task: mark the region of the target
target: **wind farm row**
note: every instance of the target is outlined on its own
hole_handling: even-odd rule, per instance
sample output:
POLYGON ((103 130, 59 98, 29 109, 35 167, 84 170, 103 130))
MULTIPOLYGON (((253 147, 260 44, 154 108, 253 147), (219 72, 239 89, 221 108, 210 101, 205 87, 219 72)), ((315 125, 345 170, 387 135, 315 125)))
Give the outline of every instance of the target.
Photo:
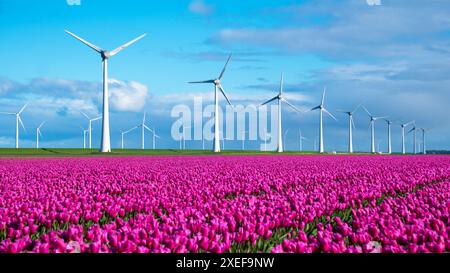
MULTIPOLYGON (((350 111, 336 110, 348 116, 348 153, 354 153, 353 136, 355 127, 354 118, 355 113, 361 109, 369 116, 370 142, 370 153, 377 153, 381 150, 376 148, 375 124, 379 121, 384 121, 387 126, 387 154, 393 153, 392 144, 392 125, 399 124, 401 131, 401 153, 406 155, 406 133, 413 133, 413 154, 421 153, 426 154, 426 134, 429 130, 417 126, 415 121, 403 122, 392 121, 388 116, 375 116, 361 103, 350 111), (422 136, 422 151, 417 151, 417 133, 420 129, 422 136), (405 130, 411 126, 410 131, 405 130)), ((93 117, 81 112, 88 122, 87 128, 81 126, 83 134, 83 148, 92 149, 92 140, 93 122, 102 120, 101 143, 100 152, 105 153, 111 152, 109 106, 108 73, 108 59, 114 56, 123 50, 146 36, 144 34, 111 51, 105 50, 66 30, 66 33, 91 48, 101 56, 103 67, 103 96, 102 115, 93 117)), ((231 53, 218 77, 213 79, 189 82, 189 84, 214 84, 214 109, 213 152, 218 153, 225 149, 225 141, 230 140, 222 136, 219 127, 220 115, 219 117, 220 95, 222 95, 230 106, 233 106, 222 85, 222 80, 232 57, 231 53)), ((277 152, 282 153, 285 149, 284 143, 288 129, 283 134, 282 121, 282 105, 286 104, 300 114, 306 113, 287 100, 284 90, 284 77, 282 73, 278 94, 274 97, 262 103, 259 107, 267 105, 273 102, 277 103, 278 120, 277 125, 277 152)), ((156 149, 156 140, 161 138, 156 132, 156 128, 145 123, 147 116, 145 112, 143 118, 140 123, 120 132, 121 149, 125 149, 125 137, 136 130, 141 130, 141 149, 145 149, 146 131, 151 133, 153 149, 156 149)), ((339 120, 325 107, 325 101, 327 88, 325 87, 322 94, 321 103, 305 112, 319 111, 319 121, 318 148, 315 141, 314 146, 318 153, 325 153, 324 128, 324 114, 337 121, 339 120)), ((20 125, 25 130, 21 115, 29 104, 25 104, 19 111, 14 113, 6 112, 0 112, 0 114, 14 116, 16 124, 15 129, 15 148, 19 149, 19 133, 20 125)), ((42 122, 36 129, 36 148, 39 148, 39 142, 42 135, 41 129, 46 122, 42 122)), ((182 126, 182 136, 179 142, 181 150, 186 148, 185 130, 191 127, 182 126)), ((308 139, 302 135, 302 131, 299 128, 299 149, 303 151, 303 141, 308 139)), ((242 134, 242 150, 245 150, 245 132, 245 126, 243 131, 236 134, 242 134)), ((264 151, 267 151, 267 134, 264 138, 264 151)), ((202 135, 202 149, 205 149, 205 140, 202 135)))

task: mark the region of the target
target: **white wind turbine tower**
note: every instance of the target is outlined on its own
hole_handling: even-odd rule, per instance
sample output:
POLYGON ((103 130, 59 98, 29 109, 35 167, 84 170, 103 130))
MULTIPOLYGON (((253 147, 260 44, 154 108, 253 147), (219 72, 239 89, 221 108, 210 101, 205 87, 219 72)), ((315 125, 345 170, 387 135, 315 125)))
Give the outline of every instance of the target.
POLYGON ((387 119, 383 119, 386 121, 388 130, 388 154, 392 154, 392 142, 391 133, 391 129, 393 122, 387 119))
POLYGON ((146 122, 146 112, 144 112, 143 121, 142 119, 142 124, 137 127, 140 127, 141 129, 141 149, 144 150, 145 148, 145 130, 149 130, 147 131, 152 132, 152 130, 145 124, 146 122))
POLYGON ((361 105, 360 103, 353 111, 337 111, 339 112, 347 114, 349 117, 349 128, 348 151, 349 153, 353 153, 353 129, 355 129, 356 128, 354 123, 353 114, 358 110, 361 105))
POLYGON ((424 155, 427 154, 426 149, 426 132, 429 130, 422 128, 419 129, 422 131, 422 152, 424 155))
POLYGON ((41 129, 45 123, 45 121, 41 123, 36 129, 36 149, 39 149, 39 139, 40 135, 42 137, 41 129))
POLYGON ((87 135, 89 131, 88 129, 84 129, 84 127, 80 126, 79 126, 83 131, 83 149, 86 149, 86 133, 87 135))
POLYGON ((156 141, 157 137, 159 140, 160 138, 156 133, 155 129, 154 127, 151 131, 153 135, 153 142, 152 140, 153 150, 157 149, 156 148, 156 141))
POLYGON ((375 141, 375 122, 380 119, 384 119, 388 117, 376 117, 371 114, 366 108, 367 107, 362 106, 363 108, 369 116, 370 118, 369 128, 371 129, 371 153, 376 153, 375 141))
POLYGON ((15 144, 15 148, 18 149, 19 147, 19 122, 20 124, 26 133, 26 130, 23 124, 22 120, 20 116, 21 114, 25 109, 28 105, 29 104, 25 104, 19 111, 19 112, 16 113, 0 112, 0 114, 7 115, 14 115, 16 118, 16 127, 15 144))
POLYGON ((287 100, 283 92, 283 87, 284 81, 283 72, 281 75, 279 94, 273 98, 263 103, 261 106, 265 105, 273 101, 277 101, 278 103, 278 145, 277 152, 282 153, 283 151, 282 130, 282 102, 286 103, 288 105, 293 108, 293 109, 299 113, 303 113, 301 111, 289 102, 287 100))
POLYGON ((146 33, 133 40, 111 51, 104 50, 90 43, 69 31, 65 30, 65 32, 72 36, 76 39, 88 46, 100 54, 102 59, 103 65, 103 111, 102 118, 103 116, 102 125, 102 131, 101 152, 105 153, 107 152, 111 152, 110 135, 109 104, 108 79, 108 59, 113 56, 114 56, 124 49, 146 36, 146 33))
POLYGON ((313 108, 309 111, 320 110, 320 117, 319 136, 319 151, 320 153, 324 153, 324 146, 323 127, 323 114, 324 112, 327 114, 336 121, 338 120, 326 109, 324 105, 326 92, 326 88, 325 86, 323 93, 322 100, 320 105, 313 108))
POLYGON ((89 117, 89 116, 82 112, 80 113, 85 116, 87 118, 89 125, 88 123, 89 137, 88 143, 89 145, 89 149, 92 149, 92 122, 102 119, 102 117, 101 116, 94 118, 89 117))
POLYGON ((309 140, 305 137, 303 137, 301 129, 299 129, 299 145, 300 151, 303 151, 303 140, 309 140))
POLYGON ((191 84, 197 84, 210 83, 214 84, 215 88, 215 94, 214 92, 215 100, 214 123, 214 132, 213 151, 217 153, 220 152, 220 148, 219 117, 219 94, 218 92, 220 91, 227 101, 229 105, 233 106, 232 105, 230 101, 226 95, 223 86, 221 85, 221 81, 223 77, 229 62, 232 56, 232 54, 230 54, 227 61, 218 78, 204 81, 188 82, 191 84))
POLYGON ((412 132, 413 132, 413 154, 416 154, 417 152, 417 138, 416 131, 417 133, 415 121, 413 124, 413 128, 411 128, 408 132, 408 134, 412 132))
POLYGON ((401 128, 402 147, 402 154, 405 154, 406 153, 405 140, 405 127, 406 127, 414 123, 415 123, 415 121, 411 121, 406 123, 400 124, 401 128))

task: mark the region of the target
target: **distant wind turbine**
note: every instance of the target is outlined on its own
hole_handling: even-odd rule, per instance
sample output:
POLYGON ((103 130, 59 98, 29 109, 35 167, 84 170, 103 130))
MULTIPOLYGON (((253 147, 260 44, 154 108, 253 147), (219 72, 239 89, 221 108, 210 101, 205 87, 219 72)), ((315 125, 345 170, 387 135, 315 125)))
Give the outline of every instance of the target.
POLYGON ((283 84, 284 78, 282 72, 281 77, 279 93, 279 94, 273 98, 263 103, 262 106, 274 101, 278 101, 278 146, 277 151, 280 153, 284 152, 283 151, 282 130, 282 102, 286 103, 288 105, 293 108, 293 109, 299 113, 302 113, 298 108, 293 105, 288 101, 287 100, 283 92, 283 84))
POLYGON ((42 137, 41 129, 45 123, 45 121, 41 123, 36 129, 36 149, 39 149, 39 140, 40 136, 42 137))
POLYGON ((144 112, 144 114, 142 122, 138 127, 142 128, 141 129, 141 149, 144 150, 145 148, 145 130, 149 130, 147 131, 152 132, 152 131, 146 124, 146 112, 144 112))
POLYGON ((139 128, 139 126, 136 126, 128 130, 121 132, 121 149, 124 149, 124 136, 129 133, 133 131, 134 130, 139 128))
POLYGON ((348 151, 349 153, 353 153, 353 129, 355 129, 354 119, 353 118, 353 114, 360 108, 361 104, 360 104, 352 111, 337 111, 346 114, 349 116, 349 128, 348 151))
POLYGON ((405 128, 410 125, 414 123, 415 123, 415 121, 411 121, 406 123, 400 124, 401 128, 402 148, 402 154, 405 154, 406 153, 405 140, 405 128))
POLYGON ((321 104, 311 109, 310 111, 319 110, 320 110, 320 114, 319 131, 319 151, 320 153, 324 153, 324 146, 323 127, 323 114, 324 112, 327 114, 336 121, 338 120, 326 109, 324 105, 326 92, 326 86, 323 91, 322 100, 321 99, 321 104))
POLYGON ((89 139, 88 143, 89 145, 89 149, 92 149, 92 122, 102 119, 102 117, 101 116, 94 118, 89 117, 88 115, 82 112, 80 113, 85 116, 87 119, 89 123, 88 125, 89 135, 89 139))
POLYGON ((83 130, 83 149, 86 149, 86 134, 88 134, 89 130, 87 129, 83 129, 85 128, 80 125, 79 127, 83 130))
POLYGON ((391 133, 391 129, 393 122, 387 119, 383 119, 386 121, 388 130, 388 154, 392 154, 392 144, 391 133))
POLYGON ((160 139, 160 135, 159 137, 156 133, 156 131, 154 127, 151 131, 153 135, 153 142, 152 140, 153 150, 157 149, 156 148, 156 139, 160 139))
POLYGON ((427 154, 426 145, 426 133, 427 131, 428 133, 429 129, 420 128, 420 129, 422 132, 422 152, 424 155, 427 154))
POLYGON ((416 132, 417 132, 415 121, 413 124, 413 128, 411 128, 408 132, 408 134, 412 132, 413 134, 413 154, 416 154, 417 152, 417 136, 416 132))
POLYGON ((16 113, 0 112, 0 114, 7 115, 14 115, 16 118, 16 129, 15 144, 15 148, 18 149, 19 147, 19 122, 20 124, 26 133, 26 130, 20 116, 21 114, 25 109, 28 105, 29 104, 26 104, 16 113))
POLYGON ((220 74, 218 78, 204 81, 202 81, 188 82, 191 84, 197 84, 210 83, 214 84, 215 88, 215 100, 214 123, 214 134, 213 151, 217 153, 220 152, 220 146, 219 123, 219 95, 218 91, 220 91, 227 101, 229 105, 233 106, 232 105, 226 94, 222 85, 221 86, 221 81, 227 68, 229 62, 232 56, 232 54, 230 54, 227 61, 220 74))
POLYGON ((303 140, 309 140, 305 137, 303 137, 301 129, 299 129, 299 147, 300 151, 303 151, 303 140))
POLYGON ((146 36, 146 33, 133 40, 111 51, 104 50, 90 43, 69 31, 65 30, 65 32, 86 45, 94 50, 100 54, 102 59, 103 65, 103 98, 102 131, 101 152, 106 153, 111 152, 110 135, 109 105, 108 79, 108 59, 113 56, 114 56, 124 49, 146 36))
POLYGON ((376 153, 375 142, 375 122, 380 119, 384 119, 388 117, 376 117, 371 114, 367 109, 366 107, 362 106, 363 108, 369 116, 370 118, 369 128, 371 129, 371 153, 376 153))

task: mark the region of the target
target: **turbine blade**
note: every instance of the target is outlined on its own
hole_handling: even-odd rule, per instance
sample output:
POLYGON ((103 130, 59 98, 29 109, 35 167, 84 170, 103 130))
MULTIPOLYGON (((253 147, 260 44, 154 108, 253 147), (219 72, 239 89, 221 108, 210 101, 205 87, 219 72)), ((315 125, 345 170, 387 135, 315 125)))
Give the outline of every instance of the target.
POLYGON ((214 83, 214 80, 208 80, 204 81, 199 81, 187 82, 190 84, 197 84, 210 83, 214 83))
POLYGON ((265 105, 269 103, 278 99, 280 98, 277 96, 261 104, 261 106, 265 105))
POLYGON ((86 114, 85 113, 80 111, 81 114, 85 116, 89 121, 90 119, 90 117, 86 114))
POLYGON ((124 49, 135 43, 146 36, 146 34, 142 34, 142 35, 121 46, 117 48, 110 52, 110 56, 113 56, 117 54, 124 49))
POLYGON ((353 119, 352 117, 351 121, 353 128, 356 129, 356 127, 353 119))
POLYGON ((350 113, 352 114, 356 112, 362 105, 362 103, 361 103, 350 113))
POLYGON ((326 92, 326 87, 324 87, 323 94, 321 102, 322 107, 324 105, 326 92))
POLYGON ((102 116, 95 118, 90 121, 96 121, 102 119, 102 116))
POLYGON ((96 51, 96 52, 101 53, 103 50, 100 48, 90 43, 78 36, 67 30, 65 30, 65 32, 72 36, 83 43, 96 51))
POLYGON ((145 124, 146 120, 146 112, 144 112, 143 120, 143 124, 145 124))
POLYGON ((362 106, 362 107, 369 116, 372 116, 370 112, 369 112, 365 106, 362 106))
POLYGON ((319 106, 317 106, 309 110, 310 111, 312 111, 317 110, 321 108, 320 104, 319 106))
POLYGON ((19 122, 26 133, 26 129, 23 123, 21 117, 20 119, 20 115, 18 118, 19 122))
POLYGON ((289 102, 285 99, 282 100, 282 101, 289 105, 291 107, 296 111, 301 114, 302 114, 302 111, 301 111, 296 107, 289 102))
POLYGON ((219 80, 221 80, 227 68, 229 62, 232 56, 232 54, 230 54, 226 63, 219 76, 219 80))
POLYGON ((26 104, 22 107, 18 113, 20 115, 25 109, 28 105, 28 103, 26 104))
POLYGON ((284 78, 284 73, 281 73, 280 87, 280 91, 279 92, 281 96, 283 93, 284 78))
POLYGON ((219 85, 219 88, 221 92, 225 98, 227 100, 228 104, 232 106, 231 102, 230 101, 225 93, 224 89, 223 89, 222 85, 219 85))
POLYGON ((38 128, 40 130, 42 127, 46 122, 45 121, 41 123, 38 128))
POLYGON ((338 121, 336 117, 333 117, 335 116, 331 114, 327 109, 323 108, 323 111, 326 113, 336 121, 338 121))
POLYGON ((5 115, 15 115, 15 113, 1 112, 0 113, 0 114, 5 115))

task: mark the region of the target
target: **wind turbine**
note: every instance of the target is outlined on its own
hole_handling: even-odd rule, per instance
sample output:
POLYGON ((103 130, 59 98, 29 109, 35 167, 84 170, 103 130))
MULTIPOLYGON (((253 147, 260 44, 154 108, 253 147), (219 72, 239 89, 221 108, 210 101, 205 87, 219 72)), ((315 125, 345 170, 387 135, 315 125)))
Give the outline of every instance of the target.
POLYGON ((134 130, 140 127, 138 126, 136 126, 126 131, 121 132, 121 149, 124 149, 124 136, 134 130))
POLYGON ((87 119, 89 123, 88 127, 89 133, 89 141, 88 139, 89 149, 92 149, 92 122, 102 119, 102 117, 100 116, 95 118, 91 118, 87 115, 85 113, 81 112, 81 114, 85 116, 87 119))
POLYGON ((424 155, 427 154, 426 147, 426 132, 429 130, 422 128, 419 129, 422 131, 422 144, 423 142, 422 149, 423 149, 422 152, 424 155))
POLYGON ((42 136, 41 129, 45 123, 45 121, 41 123, 36 129, 36 149, 39 149, 39 137, 42 136))
POLYGON ((369 128, 371 129, 371 153, 376 153, 375 142, 375 123, 377 120, 386 118, 388 117, 376 117, 371 114, 367 109, 366 107, 362 106, 363 108, 369 116, 370 118, 369 128))
POLYGON ((210 83, 214 84, 215 88, 215 94, 214 92, 215 100, 214 123, 214 134, 213 151, 217 153, 220 152, 220 146, 219 123, 219 95, 218 91, 220 91, 227 101, 229 105, 233 106, 232 105, 230 101, 226 95, 223 86, 221 85, 221 81, 223 77, 229 62, 232 56, 232 54, 230 54, 226 63, 217 79, 213 79, 204 81, 188 82, 191 84, 197 84, 210 83))
POLYGON ((406 123, 400 124, 401 128, 402 145, 402 154, 405 154, 406 153, 405 140, 405 127, 406 127, 414 123, 415 123, 415 121, 411 121, 406 123))
POLYGON ((79 127, 83 130, 83 149, 86 149, 86 134, 88 134, 89 130, 87 129, 83 129, 85 128, 80 125, 79 127))
POLYGON ((141 125, 137 126, 141 128, 141 149, 144 150, 145 148, 145 130, 152 132, 152 130, 145 124, 146 122, 146 112, 144 112, 143 120, 142 121, 141 125))
POLYGON ((416 154, 417 152, 417 138, 416 131, 417 133, 415 121, 413 124, 413 128, 411 128, 408 132, 408 134, 412 132, 413 132, 413 154, 416 154))
POLYGON ((25 109, 28 105, 28 103, 27 103, 16 113, 0 112, 0 114, 9 115, 14 115, 16 118, 16 129, 15 144, 15 148, 18 149, 19 147, 19 122, 20 124, 26 133, 26 130, 20 116, 21 114, 25 109))
POLYGON ((391 127, 393 123, 393 122, 387 119, 383 119, 386 121, 388 128, 388 154, 392 154, 392 148, 391 131, 391 127))
POLYGON ((156 138, 160 139, 160 138, 156 133, 155 129, 154 127, 151 131, 153 135, 153 143, 152 141, 153 146, 153 150, 157 149, 156 148, 156 138))
POLYGON ((360 104, 352 111, 337 111, 346 114, 349 116, 349 137, 348 142, 349 140, 348 147, 348 151, 349 153, 353 153, 353 129, 357 129, 355 127, 353 116, 353 115, 359 108, 362 105, 360 104))
POLYGON ((111 51, 104 50, 90 43, 69 31, 66 30, 64 31, 73 37, 91 48, 100 54, 102 59, 103 65, 103 111, 102 118, 103 116, 102 125, 102 131, 101 152, 106 153, 111 152, 110 137, 109 103, 108 80, 108 59, 113 56, 114 56, 124 49, 146 36, 146 33, 129 42, 111 51))
POLYGON ((299 129, 299 145, 300 151, 303 151, 303 140, 309 140, 305 137, 303 137, 301 129, 299 129))
POLYGON ((338 120, 326 109, 324 105, 326 92, 326 87, 324 87, 324 89, 321 103, 320 105, 313 108, 309 111, 320 110, 320 115, 319 142, 319 151, 320 153, 324 153, 324 147, 323 128, 323 114, 324 112, 334 119, 336 121, 338 120))
POLYGON ((284 81, 283 72, 281 75, 279 94, 273 98, 263 103, 261 106, 265 105, 273 101, 277 101, 278 103, 278 146, 277 151, 280 153, 284 152, 283 151, 282 130, 282 102, 286 103, 288 105, 293 108, 293 109, 299 113, 303 113, 301 111, 289 102, 287 100, 283 92, 283 87, 284 81))

